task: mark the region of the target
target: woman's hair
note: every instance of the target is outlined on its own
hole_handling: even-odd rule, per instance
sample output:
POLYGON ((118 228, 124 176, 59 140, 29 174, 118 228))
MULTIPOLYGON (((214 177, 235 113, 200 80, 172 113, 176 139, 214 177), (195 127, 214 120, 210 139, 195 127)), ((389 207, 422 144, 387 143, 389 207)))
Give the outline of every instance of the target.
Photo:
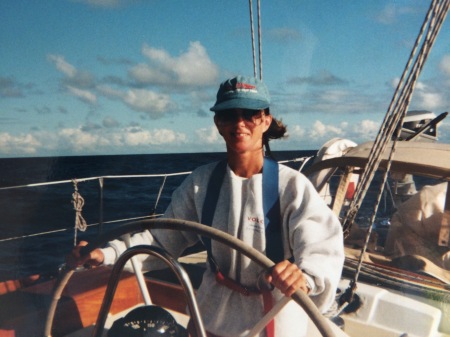
MULTIPOLYGON (((282 123, 282 121, 272 117, 272 121, 268 129, 263 135, 263 145, 265 146, 266 150, 266 155, 271 156, 270 146, 269 145, 269 141, 273 139, 279 139, 285 137, 286 137, 287 127, 286 125, 282 123)), ((270 112, 269 108, 267 108, 263 111, 266 115, 270 114, 270 112)))

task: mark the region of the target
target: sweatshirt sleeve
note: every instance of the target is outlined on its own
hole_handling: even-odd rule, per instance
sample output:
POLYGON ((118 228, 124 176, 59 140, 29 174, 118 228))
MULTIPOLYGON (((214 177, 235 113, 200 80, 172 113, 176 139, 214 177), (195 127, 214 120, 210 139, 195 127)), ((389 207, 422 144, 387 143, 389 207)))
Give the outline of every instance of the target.
MULTIPOLYGON (((198 239, 195 234, 185 232, 166 229, 155 229, 151 230, 146 230, 132 235, 130 239, 131 246, 142 245, 153 245, 164 249, 175 258, 179 257, 187 247, 194 245, 198 239)), ((184 181, 174 192, 172 196, 171 202, 164 215, 164 218, 175 218, 193 221, 198 221, 194 197, 196 190, 191 176, 188 176, 184 181)), ((105 257, 104 264, 114 264, 118 258, 127 248, 125 242, 121 239, 117 239, 108 243, 102 251, 105 257)), ((137 258, 142 265, 143 270, 158 269, 165 267, 164 263, 146 255, 138 255, 137 258)), ((128 270, 131 264, 127 264, 128 270)))
POLYGON ((298 173, 285 187, 282 207, 284 207, 283 222, 288 224, 288 234, 289 246, 297 264, 307 275, 308 281, 312 286, 311 298, 321 311, 326 311, 333 302, 338 284, 341 276, 344 259, 344 252, 342 228, 338 219, 317 193, 307 178, 298 173))

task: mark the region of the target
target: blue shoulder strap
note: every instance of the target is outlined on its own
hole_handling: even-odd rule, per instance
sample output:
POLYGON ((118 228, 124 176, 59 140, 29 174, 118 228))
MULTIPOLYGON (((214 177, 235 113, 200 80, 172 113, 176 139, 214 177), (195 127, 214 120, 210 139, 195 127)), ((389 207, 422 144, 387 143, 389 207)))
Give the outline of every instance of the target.
MULTIPOLYGON (((213 218, 217 204, 221 187, 226 173, 227 164, 227 160, 221 160, 216 166, 212 172, 209 180, 207 188, 204 202, 203 206, 202 211, 201 223, 208 226, 212 226, 213 218)), ((202 237, 202 241, 206 248, 208 257, 211 261, 212 255, 211 246, 211 242, 210 238, 202 237)), ((216 269, 214 264, 210 263, 213 271, 216 269)))
POLYGON ((265 226, 266 248, 266 256, 276 263, 281 262, 284 258, 284 254, 281 233, 281 222, 282 222, 280 209, 279 190, 279 171, 278 164, 275 160, 265 157, 264 161, 262 182, 263 186, 263 208, 265 216, 265 226))
MULTIPOLYGON (((265 216, 266 256, 276 263, 284 260, 284 255, 281 234, 281 221, 280 206, 278 188, 279 184, 278 163, 270 158, 265 157, 264 161, 262 182, 263 188, 263 208, 265 216)), ((227 161, 223 160, 218 163, 211 174, 208 184, 202 211, 201 223, 205 225, 211 226, 214 215, 216 209, 221 187, 226 173, 227 161)), ((202 240, 207 251, 211 267, 215 272, 216 267, 212 258, 211 247, 211 239, 203 237, 202 240)))

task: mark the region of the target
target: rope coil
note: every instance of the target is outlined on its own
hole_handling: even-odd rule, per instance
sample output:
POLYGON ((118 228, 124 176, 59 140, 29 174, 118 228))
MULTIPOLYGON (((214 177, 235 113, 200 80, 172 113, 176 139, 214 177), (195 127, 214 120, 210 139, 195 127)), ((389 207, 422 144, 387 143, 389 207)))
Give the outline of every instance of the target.
POLYGON ((78 191, 78 181, 75 179, 72 180, 74 187, 74 192, 72 195, 72 202, 75 212, 74 238, 74 246, 76 246, 77 242, 77 231, 79 230, 83 232, 87 229, 87 223, 83 217, 82 214, 82 209, 84 205, 84 199, 78 191))

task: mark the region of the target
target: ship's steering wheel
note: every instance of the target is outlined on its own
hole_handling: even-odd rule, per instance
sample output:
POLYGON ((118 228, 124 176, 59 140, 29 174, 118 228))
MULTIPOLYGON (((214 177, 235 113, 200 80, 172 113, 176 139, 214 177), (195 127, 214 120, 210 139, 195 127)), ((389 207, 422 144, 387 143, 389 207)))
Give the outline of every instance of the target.
MULTIPOLYGON (((82 255, 88 254, 95 249, 101 247, 108 242, 125 234, 152 229, 165 229, 192 232, 219 242, 232 248, 243 254, 261 266, 268 272, 275 264, 262 253, 246 244, 242 241, 220 230, 194 222, 182 220, 161 218, 159 219, 154 219, 131 222, 120 226, 102 235, 95 240, 91 242, 80 251, 82 255)), ((290 297, 301 306, 315 325, 323 337, 335 337, 335 334, 331 327, 331 323, 321 314, 315 305, 307 295, 299 289, 290 297)), ((67 272, 65 276, 61 277, 60 287, 56 287, 54 292, 53 301, 48 313, 45 331, 45 336, 50 336, 54 314, 58 300, 63 289, 74 270, 67 272)))

